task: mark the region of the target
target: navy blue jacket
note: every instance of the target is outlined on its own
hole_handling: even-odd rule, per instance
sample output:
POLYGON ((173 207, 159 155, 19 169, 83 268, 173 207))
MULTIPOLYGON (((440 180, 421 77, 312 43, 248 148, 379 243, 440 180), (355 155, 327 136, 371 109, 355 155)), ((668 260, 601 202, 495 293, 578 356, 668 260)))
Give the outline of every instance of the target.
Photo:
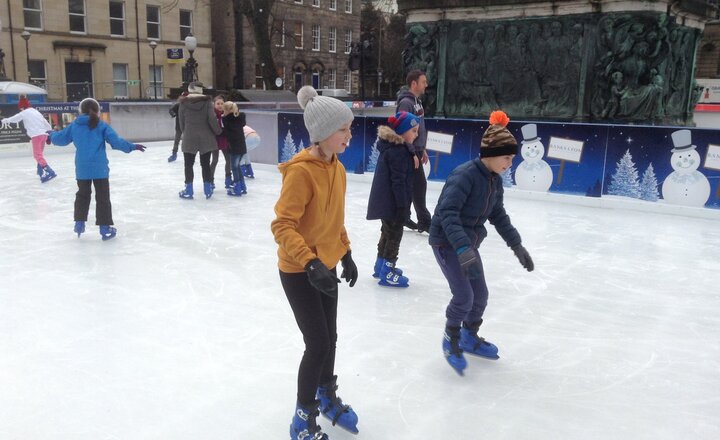
POLYGON ((488 234, 484 224, 489 219, 509 247, 522 243, 518 232, 513 226, 504 208, 502 178, 489 170, 478 157, 457 167, 449 176, 442 190, 431 222, 429 242, 431 246, 452 246, 456 251, 464 247, 472 247, 477 248, 488 234))
POLYGON ((379 140, 377 146, 380 153, 374 175, 368 203, 367 220, 377 219, 403 221, 410 217, 410 206, 412 198, 414 167, 413 154, 408 143, 405 143, 402 137, 396 134, 394 130, 386 126, 379 126, 378 131, 379 140))

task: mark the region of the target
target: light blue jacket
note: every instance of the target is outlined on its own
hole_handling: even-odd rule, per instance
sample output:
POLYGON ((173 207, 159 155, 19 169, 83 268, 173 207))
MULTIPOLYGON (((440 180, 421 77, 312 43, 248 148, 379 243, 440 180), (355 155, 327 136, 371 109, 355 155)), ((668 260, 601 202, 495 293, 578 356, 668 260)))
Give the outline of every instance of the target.
POLYGON ((101 179, 109 177, 109 163, 106 153, 106 141, 110 144, 112 148, 129 153, 135 150, 135 145, 122 138, 113 130, 111 126, 101 120, 94 129, 89 128, 89 115, 80 115, 74 122, 62 130, 50 134, 50 139, 53 144, 59 146, 65 146, 72 142, 76 145, 75 165, 76 169, 76 179, 80 180, 101 179))

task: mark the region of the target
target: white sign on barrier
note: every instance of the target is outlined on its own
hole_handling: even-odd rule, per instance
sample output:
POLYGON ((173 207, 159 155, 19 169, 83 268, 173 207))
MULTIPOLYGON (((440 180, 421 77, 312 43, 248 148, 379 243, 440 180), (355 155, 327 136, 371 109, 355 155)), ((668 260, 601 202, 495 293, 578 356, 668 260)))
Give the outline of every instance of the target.
POLYGON ((709 169, 720 170, 720 145, 715 145, 709 144, 708 148, 704 166, 709 169))
POLYGON ((551 137, 548 146, 548 157, 563 160, 580 163, 584 142, 570 139, 551 137))
POLYGON ((454 136, 437 132, 429 131, 427 133, 426 149, 430 150, 444 153, 451 154, 452 150, 452 145, 454 136))

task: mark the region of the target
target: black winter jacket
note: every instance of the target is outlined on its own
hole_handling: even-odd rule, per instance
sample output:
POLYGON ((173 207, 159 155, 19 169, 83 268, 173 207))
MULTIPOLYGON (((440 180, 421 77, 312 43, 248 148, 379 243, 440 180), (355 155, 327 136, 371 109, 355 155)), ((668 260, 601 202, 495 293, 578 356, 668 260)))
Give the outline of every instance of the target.
POLYGON ((240 112, 237 117, 232 113, 222 117, 223 125, 223 134, 227 138, 229 145, 229 153, 233 155, 243 155, 247 153, 247 150, 244 133, 244 127, 246 124, 246 118, 244 113, 240 112))
POLYGON ((379 140, 377 146, 380 153, 374 175, 368 203, 367 220, 377 219, 403 221, 410 217, 410 206, 412 198, 414 161, 410 145, 404 141, 402 137, 396 134, 394 130, 386 126, 379 126, 378 131, 379 140))
POLYGON ((457 167, 449 176, 442 190, 431 222, 429 242, 431 246, 450 246, 457 250, 470 246, 477 248, 488 234, 484 224, 488 219, 509 247, 522 243, 518 232, 513 226, 504 208, 502 178, 489 170, 478 157, 457 167))

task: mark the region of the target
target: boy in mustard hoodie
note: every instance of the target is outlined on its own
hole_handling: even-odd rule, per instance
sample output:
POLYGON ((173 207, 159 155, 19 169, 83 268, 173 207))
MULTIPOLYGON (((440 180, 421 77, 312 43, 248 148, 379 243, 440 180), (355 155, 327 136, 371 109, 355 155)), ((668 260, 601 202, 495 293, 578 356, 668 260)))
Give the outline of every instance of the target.
POLYGON ((351 137, 350 127, 354 117, 350 109, 338 99, 320 96, 311 86, 304 86, 298 93, 298 100, 304 111, 304 122, 310 135, 310 146, 279 167, 283 177, 281 193, 275 208, 276 218, 270 225, 278 246, 279 272, 282 285, 304 339, 305 351, 299 367, 296 409, 290 427, 290 435, 293 440, 311 439, 320 440, 328 439, 316 422, 317 415, 321 412, 335 424, 354 433, 358 433, 356 413, 336 395, 337 386, 334 371, 337 331, 337 300, 339 280, 336 275, 336 266, 340 261, 343 269, 341 275, 352 287, 358 279, 358 271, 351 255, 350 244, 344 224, 344 213, 346 182, 345 170, 336 155, 345 151, 351 137))

